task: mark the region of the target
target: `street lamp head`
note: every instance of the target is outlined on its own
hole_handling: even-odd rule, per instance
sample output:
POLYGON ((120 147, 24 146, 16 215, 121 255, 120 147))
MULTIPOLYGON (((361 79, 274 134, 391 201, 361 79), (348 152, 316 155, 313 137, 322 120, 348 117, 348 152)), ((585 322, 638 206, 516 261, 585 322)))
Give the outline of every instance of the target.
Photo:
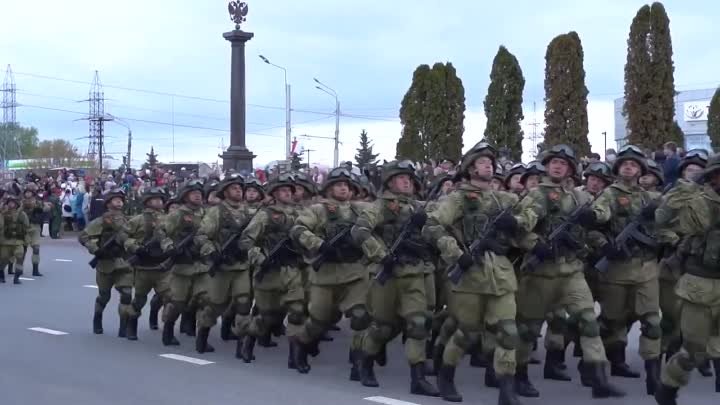
POLYGON ((260 59, 264 61, 265 63, 270 64, 270 62, 267 58, 262 55, 258 55, 260 59))
POLYGON ((317 78, 313 78, 313 79, 316 83, 321 84, 321 83, 317 78))
POLYGON ((319 86, 315 86, 315 88, 319 90, 324 91, 324 89, 319 86))

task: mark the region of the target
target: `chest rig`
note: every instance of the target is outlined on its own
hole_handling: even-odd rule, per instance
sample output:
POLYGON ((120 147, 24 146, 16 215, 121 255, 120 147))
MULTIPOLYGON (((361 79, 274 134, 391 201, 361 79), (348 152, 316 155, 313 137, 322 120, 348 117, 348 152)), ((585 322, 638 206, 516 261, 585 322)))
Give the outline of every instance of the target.
MULTIPOLYGON (((297 217, 295 212, 289 213, 277 207, 270 206, 264 209, 268 215, 268 220, 262 240, 262 245, 266 253, 270 252, 280 243, 286 240, 290 230, 294 224, 297 217)), ((289 265, 296 264, 299 259, 298 251, 292 247, 291 242, 288 241, 283 244, 282 252, 278 252, 277 261, 279 265, 289 265)))
MULTIPOLYGON (((421 209, 416 201, 410 200, 387 199, 389 200, 383 200, 383 216, 384 222, 380 226, 380 233, 386 246, 391 247, 409 221, 410 217, 416 210, 421 209)), ((431 247, 422 239, 419 228, 409 233, 406 237, 400 244, 396 253, 398 264, 405 264, 416 265, 424 261, 428 261, 432 259, 432 252, 431 247)))
POLYGON ((356 262, 363 257, 363 251, 354 244, 348 230, 355 224, 358 214, 352 205, 347 209, 341 209, 335 204, 327 202, 323 204, 325 208, 327 221, 325 228, 325 240, 327 241, 334 238, 343 232, 347 232, 345 237, 335 243, 333 253, 329 254, 326 260, 327 262, 346 263, 356 262))

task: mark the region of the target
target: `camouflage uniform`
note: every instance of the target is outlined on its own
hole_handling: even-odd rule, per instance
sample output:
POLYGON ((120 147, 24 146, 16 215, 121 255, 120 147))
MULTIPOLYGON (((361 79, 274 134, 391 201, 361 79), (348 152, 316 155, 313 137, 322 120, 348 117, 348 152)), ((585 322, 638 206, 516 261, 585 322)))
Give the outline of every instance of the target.
MULTIPOLYGON (((0 239, 0 269, 4 269, 8 265, 14 260, 15 261, 14 278, 14 284, 21 284, 20 278, 23 273, 23 261, 24 255, 23 246, 29 244, 31 236, 30 228, 30 224, 27 216, 23 210, 19 208, 20 203, 17 197, 13 196, 7 196, 4 201, 4 209, 2 212, 2 236, 0 239), (13 203, 15 208, 8 206, 9 203, 13 203)), ((4 274, 1 280, 4 282, 4 274)))
POLYGON ((200 282, 207 274, 207 266, 199 262, 199 247, 191 241, 199 227, 204 213, 204 207, 188 204, 185 199, 188 194, 198 191, 202 193, 203 187, 202 183, 196 180, 191 180, 179 190, 178 199, 182 204, 177 210, 166 215, 158 228, 156 237, 160 242, 162 250, 173 257, 170 284, 170 299, 163 308, 163 333, 162 340, 164 345, 175 345, 179 344, 174 335, 174 325, 181 313, 187 310, 196 312, 196 304, 193 299, 202 292, 200 282), (189 243, 183 247, 175 246, 187 238, 191 238, 189 243))
POLYGON ((29 234, 29 244, 24 247, 23 258, 29 246, 32 250, 31 262, 33 267, 33 276, 43 276, 39 271, 40 251, 40 235, 44 220, 45 213, 49 211, 49 207, 46 208, 42 201, 37 199, 36 188, 32 188, 29 184, 24 192, 24 196, 32 192, 32 196, 24 198, 22 204, 22 208, 29 219, 30 223, 29 234))
MULTIPOLYGON (((655 394, 655 398, 660 405, 675 405, 678 388, 687 385, 691 371, 709 357, 715 366, 716 372, 720 371, 720 266, 720 202, 719 185, 713 181, 720 167, 720 156, 716 155, 709 160, 703 176, 706 183, 700 198, 696 198, 672 211, 659 210, 656 214, 656 220, 660 226, 672 232, 676 232, 677 252, 682 258, 683 274, 678 281, 675 291, 682 303, 680 326, 683 338, 682 349, 670 358, 663 369, 661 378, 662 384, 655 394), (665 214, 672 214, 671 218, 665 214)), ((716 379, 716 391, 720 392, 720 379, 716 379)))
POLYGON ((297 370, 302 373, 308 372, 310 367, 307 363, 307 353, 314 351, 313 347, 336 320, 336 313, 340 312, 350 319, 350 326, 353 331, 351 350, 353 354, 360 349, 361 332, 367 328, 371 320, 365 304, 369 283, 368 262, 364 259, 362 250, 353 245, 349 231, 361 212, 369 208, 370 204, 356 201, 338 201, 327 195, 331 186, 338 182, 346 182, 356 194, 359 188, 354 175, 344 168, 336 168, 330 172, 320 192, 325 194, 326 198, 302 211, 298 217, 290 233, 293 239, 308 252, 322 256, 323 264, 315 263, 319 267, 309 274, 310 287, 308 301, 309 316, 299 333, 290 343, 296 346, 294 350, 297 370), (344 231, 346 236, 331 246, 326 243, 344 231))
MULTIPOLYGON (((102 319, 102 313, 111 297, 111 291, 113 287, 120 293, 120 300, 118 310, 120 316, 119 337, 126 337, 126 328, 129 316, 132 312, 132 297, 133 275, 132 269, 125 259, 125 252, 123 245, 127 237, 128 221, 121 210, 108 210, 101 216, 90 222, 79 235, 79 242, 93 255, 98 259, 96 267, 96 283, 98 287, 98 295, 95 301, 95 308, 93 322, 93 329, 95 334, 103 334, 102 319)), ((102 194, 106 208, 112 199, 119 198, 125 201, 125 193, 120 189, 112 189, 102 194)))
MULTIPOLYGON (((518 245, 515 238, 520 237, 517 221, 509 211, 519 200, 515 194, 478 187, 471 182, 460 183, 457 190, 440 201, 435 209, 429 212, 423 235, 439 249, 443 262, 457 264, 464 271, 457 285, 450 283, 451 292, 448 298, 448 305, 451 316, 458 321, 458 327, 448 342, 443 354, 442 366, 438 372, 438 384, 441 394, 446 400, 457 401, 462 399, 454 385, 455 370, 463 355, 477 344, 484 329, 487 338, 483 348, 487 351, 494 351, 492 370, 497 373, 500 389, 499 404, 519 403, 514 393, 513 382, 516 367, 515 352, 519 339, 516 323, 516 301, 517 281, 512 263, 506 258, 509 245, 518 245), (487 240, 486 245, 474 252, 464 252, 476 240, 487 240), (491 222, 495 228, 488 229, 491 222)), ((478 158, 485 156, 495 161, 495 151, 488 144, 481 142, 470 150, 463 159, 461 170, 466 173, 478 158)))
MULTIPOLYGON (((247 208, 241 201, 230 201, 223 192, 234 183, 244 188, 244 180, 240 175, 235 173, 227 176, 217 187, 217 195, 221 202, 207 210, 194 241, 200 248, 200 255, 216 267, 214 274, 209 274, 208 288, 203 300, 199 322, 201 328, 211 328, 218 316, 225 315, 223 321, 229 325, 233 325, 233 332, 240 337, 245 336, 249 325, 252 302, 251 276, 246 255, 240 248, 239 235, 250 220, 247 208), (228 307, 228 299, 232 308, 229 312, 234 319, 231 323, 227 319, 229 314, 224 314, 228 307)), ((198 339, 207 339, 205 332, 201 330, 198 335, 198 339)), ((200 348, 207 344, 200 341, 200 348)))
MULTIPOLYGON (((362 385, 378 386, 372 367, 374 359, 385 345, 404 328, 406 356, 411 366, 411 392, 423 395, 438 396, 438 392, 424 377, 425 341, 428 337, 431 317, 428 308, 425 274, 433 271, 433 259, 426 243, 421 239, 419 227, 423 225, 426 217, 419 202, 407 195, 401 195, 385 190, 380 198, 361 214, 351 232, 356 243, 361 246, 369 260, 392 269, 392 276, 384 285, 375 280, 371 283, 368 299, 368 305, 373 321, 362 337, 362 350, 357 360, 362 385), (395 257, 388 255, 388 248, 396 241, 403 227, 412 221, 413 230, 400 245, 395 257)), ((410 162, 393 162, 383 165, 383 184, 387 187, 388 182, 396 175, 409 175, 418 191, 421 187, 413 166, 410 162)))
POLYGON ((617 176, 621 165, 626 161, 634 161, 641 169, 640 175, 631 179, 619 179, 602 193, 593 204, 597 224, 606 229, 608 239, 603 251, 609 262, 608 271, 598 274, 598 300, 601 305, 601 334, 611 365, 611 375, 638 378, 639 374, 631 370, 625 360, 625 352, 629 321, 640 320, 641 326, 639 352, 645 363, 647 374, 646 382, 648 394, 653 394, 659 374, 660 338, 662 333, 660 324, 657 252, 653 246, 645 246, 636 241, 628 241, 629 256, 623 251, 623 247, 614 245, 614 238, 632 221, 642 221, 642 231, 649 236, 654 230, 654 196, 637 185, 637 178, 647 173, 645 158, 640 149, 632 145, 627 145, 620 150, 613 166, 613 173, 617 176))
MULTIPOLYGON (((132 308, 128 323, 127 334, 128 340, 137 340, 138 319, 144 306, 147 302, 149 291, 154 290, 155 294, 151 302, 151 310, 150 329, 157 329, 157 312, 161 306, 169 300, 170 285, 169 258, 162 252, 159 241, 156 237, 155 231, 162 221, 164 216, 162 211, 147 207, 141 213, 131 218, 128 222, 128 238, 124 244, 125 250, 138 260, 133 263, 134 273, 134 296, 131 304, 132 308)), ((164 203, 168 198, 163 188, 153 188, 144 193, 141 197, 144 206, 152 198, 160 198, 164 203)))
MULTIPOLYGON (((520 333, 524 343, 520 345, 517 355, 518 368, 516 378, 519 394, 525 396, 539 396, 538 392, 530 383, 527 374, 527 365, 532 345, 540 334, 544 321, 548 320, 548 332, 563 338, 566 325, 566 312, 573 320, 577 320, 583 354, 584 366, 592 386, 594 397, 620 396, 624 395, 608 383, 605 367, 607 360, 599 333, 600 329, 594 311, 594 302, 583 273, 584 265, 582 259, 586 249, 582 227, 573 224, 550 244, 547 238, 554 229, 567 221, 570 214, 591 201, 589 195, 575 190, 568 191, 563 185, 565 178, 552 179, 548 176, 537 189, 529 192, 520 203, 518 211, 521 224, 526 231, 536 233, 538 240, 523 266, 527 267, 528 260, 535 257, 541 263, 535 268, 528 268, 520 280, 518 299, 518 317, 520 333)), ((577 167, 574 152, 567 145, 558 145, 545 152, 542 163, 546 168, 555 158, 567 161, 568 177, 577 167)), ((561 362, 564 350, 564 341, 547 341, 550 360, 556 365, 561 362)), ((585 216, 592 210, 584 207, 585 216)))

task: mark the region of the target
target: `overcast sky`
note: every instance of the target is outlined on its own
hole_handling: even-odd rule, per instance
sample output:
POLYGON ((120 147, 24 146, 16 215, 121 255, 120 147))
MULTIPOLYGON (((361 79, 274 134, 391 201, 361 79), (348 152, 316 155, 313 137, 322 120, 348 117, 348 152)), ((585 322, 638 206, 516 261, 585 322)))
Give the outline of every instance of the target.
MULTIPOLYGON (((628 27, 643 1, 518 1, 332 0, 266 0, 249 2, 250 13, 243 29, 256 35, 247 45, 247 146, 257 155, 255 166, 284 157, 285 126, 283 72, 260 61, 259 53, 287 69, 294 109, 292 131, 304 149, 311 149, 311 163, 332 163, 333 140, 301 138, 301 134, 332 138, 334 131, 334 99, 315 89, 314 76, 338 91, 343 115, 340 126, 340 160, 353 159, 360 129, 367 129, 381 158, 393 159, 400 130, 397 110, 417 64, 451 61, 456 67, 466 92, 465 149, 481 139, 485 123, 483 107, 492 60, 501 43, 517 56, 527 80, 524 95, 526 141, 532 131, 533 103, 537 103, 538 130, 542 130, 544 59, 547 43, 555 36, 575 29, 583 42, 589 97, 590 140, 596 153, 603 150, 603 131, 608 131, 608 146, 613 146, 613 99, 622 96, 628 27)), ((152 144, 162 161, 216 161, 221 146, 229 143, 229 102, 230 47, 221 34, 232 29, 225 0, 165 0, 73 0, 37 2, 14 0, 1 0, 3 21, 0 27, 0 69, 12 65, 18 90, 18 122, 38 127, 41 139, 68 138, 83 152, 87 150, 88 123, 80 120, 88 110, 87 95, 96 69, 105 88, 105 111, 124 120, 133 130, 133 163, 140 164, 152 144), (155 93, 124 90, 117 87, 149 90, 155 93)), ((720 3, 710 0, 690 2, 675 0, 665 2, 671 22, 677 90, 714 87, 720 83, 720 49, 715 44, 720 35, 720 3)), ((118 124, 107 123, 107 151, 119 158, 127 150, 127 130, 118 124)))

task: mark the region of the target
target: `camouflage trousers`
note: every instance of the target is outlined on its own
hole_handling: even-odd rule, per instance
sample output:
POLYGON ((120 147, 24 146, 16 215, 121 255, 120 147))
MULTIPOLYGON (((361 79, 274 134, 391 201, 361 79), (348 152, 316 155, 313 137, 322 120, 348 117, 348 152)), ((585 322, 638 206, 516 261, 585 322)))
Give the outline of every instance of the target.
POLYGON ((40 240, 41 226, 43 225, 37 224, 31 224, 28 230, 30 237, 30 244, 25 246, 25 250, 23 253, 24 257, 29 246, 31 250, 32 254, 31 259, 31 263, 38 266, 40 258, 40 240))
POLYGON ((113 287, 120 293, 120 300, 118 308, 118 312, 121 317, 133 314, 132 303, 133 272, 130 268, 114 269, 110 272, 104 272, 96 271, 96 283, 98 287, 98 295, 95 302, 95 312, 103 312, 111 297, 111 292, 113 287))
POLYGON ((22 245, 2 245, 0 248, 0 268, 4 271, 5 267, 9 264, 15 263, 14 272, 19 276, 23 274, 23 269, 24 253, 22 245))
POLYGON ((267 335, 273 328, 282 323, 287 314, 288 323, 285 334, 289 337, 298 335, 306 320, 305 286, 300 268, 293 266, 282 266, 278 269, 272 270, 260 281, 254 280, 253 290, 257 315, 252 316, 248 329, 248 333, 254 336, 259 337, 267 335))
POLYGON ((158 295, 163 303, 167 303, 170 299, 170 281, 171 273, 167 271, 159 271, 137 270, 134 273, 134 294, 132 302, 130 317, 136 318, 140 317, 142 309, 146 304, 148 300, 148 295, 153 289, 156 295, 158 295))
POLYGON ((662 316, 661 322, 662 332, 661 344, 662 352, 667 352, 669 346, 674 345, 681 341, 680 326, 680 315, 682 302, 675 292, 675 287, 678 280, 660 278, 659 281, 659 303, 662 316))

